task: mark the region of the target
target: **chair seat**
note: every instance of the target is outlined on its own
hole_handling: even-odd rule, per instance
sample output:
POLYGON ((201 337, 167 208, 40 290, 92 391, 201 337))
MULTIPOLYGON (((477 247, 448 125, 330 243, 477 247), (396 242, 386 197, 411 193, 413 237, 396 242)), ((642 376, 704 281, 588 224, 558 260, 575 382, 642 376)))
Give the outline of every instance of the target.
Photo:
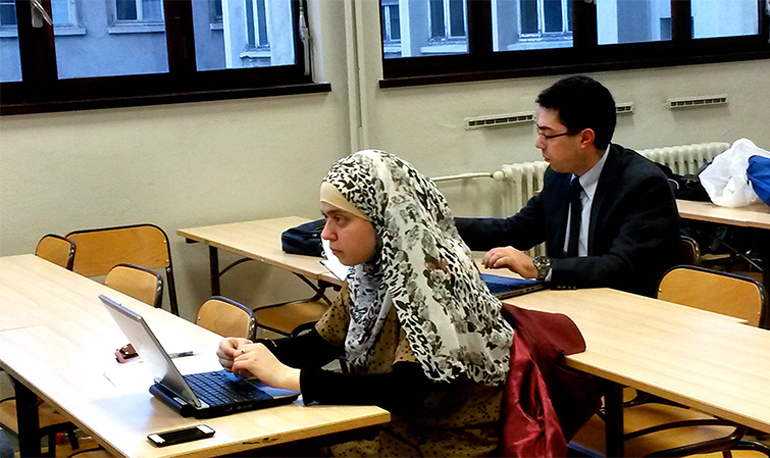
POLYGON ((268 329, 288 335, 296 328, 301 325, 318 321, 328 308, 329 306, 325 301, 315 301, 313 302, 301 302, 285 304, 273 307, 269 306, 255 309, 255 313, 257 320, 259 326, 268 329))
MULTIPOLYGON (((652 433, 624 441, 625 452, 626 456, 645 456, 653 452, 672 448, 689 443, 702 442, 719 439, 729 435, 736 428, 729 426, 700 426, 695 426, 678 428, 652 433)), ((706 420, 714 417, 692 409, 684 409, 661 404, 646 404, 624 409, 624 433, 627 434, 651 426, 683 420, 706 420)), ((571 441, 569 447, 591 456, 606 456, 605 422, 595 414, 578 432, 571 441)))

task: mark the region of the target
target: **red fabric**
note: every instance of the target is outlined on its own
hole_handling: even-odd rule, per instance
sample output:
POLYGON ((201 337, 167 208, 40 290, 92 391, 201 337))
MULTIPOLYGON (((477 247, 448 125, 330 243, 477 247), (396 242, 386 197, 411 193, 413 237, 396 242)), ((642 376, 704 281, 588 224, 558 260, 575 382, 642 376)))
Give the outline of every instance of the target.
POLYGON ((507 383, 503 406, 504 423, 502 429, 501 446, 499 452, 500 456, 511 457, 567 457, 567 444, 561 429, 558 418, 551 403, 544 380, 527 346, 519 332, 515 332, 511 354, 511 367, 507 383))
POLYGON ((563 356, 586 351, 585 342, 578 328, 570 318, 562 314, 529 310, 503 303, 503 314, 515 330, 514 341, 511 350, 511 367, 506 387, 506 396, 503 407, 503 431, 501 437, 500 456, 523 457, 564 457, 567 452, 566 444, 578 430, 601 406, 600 398, 592 376, 570 369, 563 364, 563 356))

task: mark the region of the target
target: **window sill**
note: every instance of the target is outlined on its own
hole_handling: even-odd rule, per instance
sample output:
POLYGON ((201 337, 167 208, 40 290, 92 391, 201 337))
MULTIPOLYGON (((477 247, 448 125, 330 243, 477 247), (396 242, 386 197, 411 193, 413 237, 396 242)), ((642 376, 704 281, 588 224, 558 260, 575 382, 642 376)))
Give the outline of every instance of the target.
POLYGON ((660 68, 674 66, 757 60, 770 58, 770 51, 755 51, 730 55, 695 56, 681 57, 682 56, 656 58, 632 61, 610 61, 598 63, 578 63, 536 67, 537 68, 511 68, 495 70, 464 71, 420 74, 401 74, 387 75, 378 81, 381 89, 392 88, 421 86, 507 79, 542 76, 574 74, 589 72, 627 70, 645 68, 660 68))
MULTIPOLYGON (((71 25, 56 25, 54 28, 54 36, 79 36, 86 35, 86 31, 85 28, 79 25, 69 24, 71 25)), ((0 27, 0 38, 18 38, 17 26, 9 27, 0 27)))
POLYGON ((119 108, 137 106, 145 106, 221 100, 227 100, 323 93, 331 92, 331 84, 327 82, 320 83, 305 83, 259 88, 188 92, 175 94, 128 97, 118 97, 106 99, 72 100, 66 101, 46 101, 27 103, 9 103, 6 98, 0 104, 0 115, 8 115, 89 110, 94 109, 119 108))
POLYGON ((165 24, 156 22, 148 23, 136 22, 138 23, 115 23, 108 28, 108 34, 125 34, 148 33, 165 33, 165 24))

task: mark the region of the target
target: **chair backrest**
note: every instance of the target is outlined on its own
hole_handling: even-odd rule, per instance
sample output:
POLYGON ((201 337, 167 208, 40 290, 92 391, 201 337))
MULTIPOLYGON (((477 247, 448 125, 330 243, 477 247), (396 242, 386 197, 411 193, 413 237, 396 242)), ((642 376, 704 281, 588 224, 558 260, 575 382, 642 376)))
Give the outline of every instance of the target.
POLYGON ((762 284, 751 278, 726 272, 718 271, 696 266, 678 266, 669 270, 663 277, 659 284, 657 299, 663 300, 744 319, 751 325, 756 326, 766 327, 768 319, 768 300, 766 292, 762 284))
POLYGON ((161 276, 152 270, 147 268, 131 264, 122 263, 113 267, 106 276, 104 281, 105 285, 109 287, 157 308, 160 308, 162 301, 163 281, 161 276))
POLYGON ((227 298, 219 296, 211 296, 199 309, 195 323, 224 337, 238 337, 247 338, 253 340, 256 332, 256 320, 251 310, 245 306, 237 302, 227 298))
POLYGON ((696 240, 688 236, 681 235, 677 251, 677 265, 700 265, 700 249, 696 240))
POLYGON ((122 263, 132 264, 151 269, 164 268, 166 275, 166 284, 168 292, 171 312, 178 315, 178 309, 169 242, 167 236, 163 230, 157 226, 150 224, 135 225, 73 231, 67 235, 67 239, 75 243, 77 247, 72 270, 87 277, 92 277, 105 275, 116 265, 122 263))
POLYGON ((36 248, 35 254, 40 257, 63 267, 72 271, 76 247, 73 242, 61 236, 53 234, 47 234, 40 239, 36 248))

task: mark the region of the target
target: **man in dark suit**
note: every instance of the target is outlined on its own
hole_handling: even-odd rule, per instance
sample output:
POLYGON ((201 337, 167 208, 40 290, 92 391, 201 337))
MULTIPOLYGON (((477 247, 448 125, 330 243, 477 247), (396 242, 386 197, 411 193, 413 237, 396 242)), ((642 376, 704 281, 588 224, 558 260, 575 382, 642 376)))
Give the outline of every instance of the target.
POLYGON ((610 143, 616 124, 615 102, 609 90, 593 79, 583 76, 573 76, 561 80, 538 95, 539 108, 537 126, 539 135, 535 144, 548 164, 543 190, 535 196, 516 214, 507 218, 456 218, 456 224, 461 235, 472 250, 489 250, 481 261, 489 268, 507 268, 527 278, 538 278, 556 287, 609 287, 654 297, 659 279, 673 263, 678 240, 678 215, 674 195, 660 167, 633 151, 610 143), (543 242, 548 256, 532 258, 523 252, 543 242))

